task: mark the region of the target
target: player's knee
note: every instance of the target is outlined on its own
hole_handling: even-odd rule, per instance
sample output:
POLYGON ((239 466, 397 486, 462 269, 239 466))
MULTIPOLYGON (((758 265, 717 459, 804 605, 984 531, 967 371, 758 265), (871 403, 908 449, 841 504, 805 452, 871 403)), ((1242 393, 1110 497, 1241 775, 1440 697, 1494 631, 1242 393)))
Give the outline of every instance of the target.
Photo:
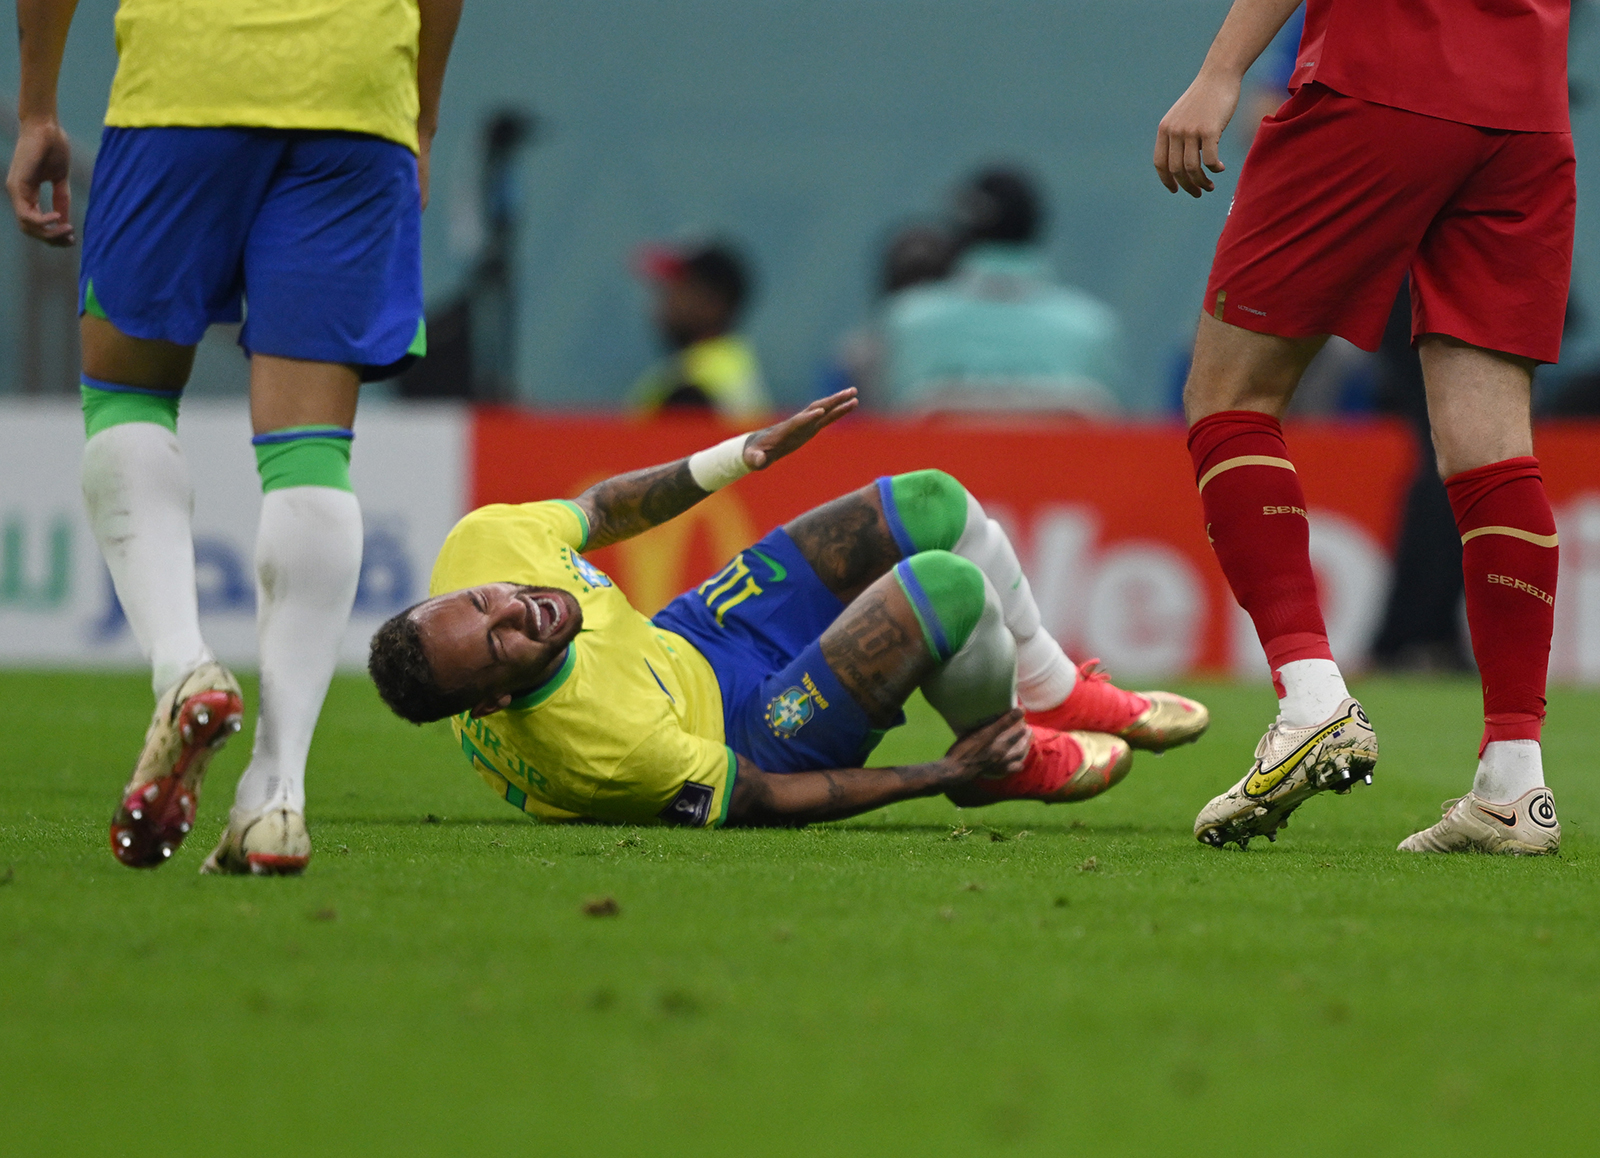
POLYGON ((966 526, 968 515, 968 494, 966 488, 950 474, 939 470, 928 469, 890 477, 888 490, 900 522, 916 551, 950 550, 955 546, 966 526))
POLYGON ((155 424, 175 432, 181 392, 130 387, 86 377, 81 380, 81 401, 85 424, 86 437, 91 437, 113 426, 138 422, 155 424))
POLYGON ((353 432, 347 429, 329 426, 305 426, 270 432, 253 437, 263 493, 295 486, 320 486, 352 491, 349 469, 353 432))
POLYGON ((919 621, 931 653, 942 662, 947 660, 964 645, 978 624, 985 610, 987 585, 982 570, 971 561, 944 550, 930 550, 917 553, 896 566, 896 575, 919 621))

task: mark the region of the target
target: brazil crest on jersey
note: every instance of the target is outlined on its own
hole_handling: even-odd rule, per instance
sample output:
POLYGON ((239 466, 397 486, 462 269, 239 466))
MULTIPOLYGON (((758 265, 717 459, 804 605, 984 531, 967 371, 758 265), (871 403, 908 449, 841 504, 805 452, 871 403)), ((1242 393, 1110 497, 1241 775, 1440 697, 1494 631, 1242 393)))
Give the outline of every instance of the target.
POLYGON ((568 501, 480 507, 460 521, 447 538, 433 570, 429 593, 435 595, 497 581, 557 588, 573 593, 582 609, 583 623, 559 670, 544 685, 502 711, 475 721, 466 712, 452 719, 452 729, 473 769, 506 801, 544 820, 591 819, 642 824, 659 822, 714 827, 725 819, 736 768, 733 752, 725 746, 721 691, 707 659, 683 637, 655 625, 636 610, 610 579, 581 556, 589 531, 581 509, 568 501))

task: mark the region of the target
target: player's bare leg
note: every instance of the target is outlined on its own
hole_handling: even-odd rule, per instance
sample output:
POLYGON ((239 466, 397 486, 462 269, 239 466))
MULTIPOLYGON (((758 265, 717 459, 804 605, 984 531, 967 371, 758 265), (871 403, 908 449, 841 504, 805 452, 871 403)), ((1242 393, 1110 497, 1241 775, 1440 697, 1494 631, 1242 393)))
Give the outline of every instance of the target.
POLYGON ((1309 528, 1304 497, 1278 423, 1306 366, 1327 339, 1321 336, 1291 339, 1250 331, 1202 314, 1184 400, 1191 427, 1189 443, 1205 513, 1207 534, 1236 598, 1252 618, 1267 657, 1279 699, 1278 717, 1259 743, 1249 772, 1234 786, 1208 803, 1195 820, 1196 839, 1218 847, 1262 835, 1272 838, 1302 801, 1323 790, 1345 791, 1357 780, 1368 779, 1377 757, 1376 737, 1360 704, 1350 697, 1329 649, 1309 557, 1309 528))
POLYGON ((264 493, 256 556, 261 695, 252 759, 240 780, 227 827, 202 871, 266 875, 299 873, 312 853, 305 823, 305 765, 317 719, 330 682, 355 595, 361 561, 362 527, 359 505, 349 485, 348 456, 359 386, 358 373, 348 366, 255 355, 251 366, 251 412, 264 493))
MULTIPOLYGON (((834 673, 878 727, 890 726, 913 690, 918 688, 958 735, 969 734, 1016 703, 1017 649, 992 582, 970 561, 943 551, 928 551, 902 561, 859 595, 821 638, 822 652, 834 673)), ((952 800, 967 807, 1021 798, 1060 802, 1084 799, 1117 784, 1131 766, 1131 750, 1125 741, 1109 734, 1031 725, 1032 741, 1027 760, 1019 772, 999 779, 974 781, 951 792, 952 800)))
POLYGON ((829 588, 847 603, 901 559, 923 550, 947 550, 979 567, 995 591, 1004 624, 1016 644, 1018 695, 1031 723, 1060 731, 1094 731, 1118 734, 1134 747, 1157 751, 1198 738, 1209 724, 1208 712, 1197 702, 1165 692, 1131 693, 1112 685, 1093 659, 1076 669, 1044 626, 1027 578, 1003 529, 955 478, 932 469, 881 480, 806 513, 784 528, 829 588))
POLYGON ((930 550, 901 562, 861 590, 820 639, 821 652, 834 676, 876 727, 891 727, 909 695, 919 687, 961 738, 946 760, 923 766, 767 774, 741 761, 728 823, 789 823, 851 815, 898 800, 945 791, 960 793, 975 782, 970 770, 959 774, 969 756, 986 759, 979 796, 961 803, 984 804, 1001 799, 1079 799, 1119 781, 1132 757, 1127 744, 1115 737, 1028 727, 1024 747, 1003 763, 983 754, 994 728, 1015 720, 1015 647, 990 584, 976 566, 947 552, 930 550))
POLYGON ((210 655, 199 630, 190 519, 192 493, 186 464, 175 432, 178 403, 192 367, 194 348, 130 337, 104 319, 87 313, 81 320, 86 434, 81 477, 88 517, 133 634, 151 662, 156 707, 141 751, 109 828, 112 852, 129 867, 155 867, 170 858, 191 830, 206 768, 217 750, 240 728, 242 705, 238 684, 210 655))
POLYGON ((1401 850, 1551 854, 1559 850, 1560 831, 1552 796, 1544 781, 1540 742, 1558 555, 1554 522, 1532 450, 1530 402, 1533 361, 1481 348, 1431 333, 1419 341, 1436 453, 1462 536, 1468 619, 1483 684, 1485 724, 1473 786, 1466 796, 1446 802, 1444 817, 1434 826, 1403 841, 1401 850))

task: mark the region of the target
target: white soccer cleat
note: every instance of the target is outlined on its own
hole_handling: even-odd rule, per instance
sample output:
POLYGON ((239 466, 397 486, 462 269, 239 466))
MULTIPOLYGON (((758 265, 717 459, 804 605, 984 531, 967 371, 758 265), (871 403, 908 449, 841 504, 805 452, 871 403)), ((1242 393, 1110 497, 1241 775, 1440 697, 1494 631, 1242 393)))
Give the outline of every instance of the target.
POLYGON ((1369 783, 1379 753, 1375 733, 1360 703, 1347 697, 1328 720, 1308 727, 1292 728, 1276 722, 1258 743, 1251 771, 1227 792, 1212 799, 1195 819, 1195 839, 1218 848, 1235 841, 1243 850, 1255 835, 1274 839, 1292 811, 1312 796, 1327 789, 1343 794, 1358 781, 1369 783))
POLYGON ((212 660, 199 665, 168 688, 157 702, 138 761, 110 825, 111 849, 119 861, 131 867, 155 867, 170 859, 192 829, 204 775, 212 758, 242 726, 243 702, 238 682, 228 670, 212 660))
POLYGON ((1508 855, 1554 855, 1559 852, 1560 828, 1550 790, 1540 786, 1508 804, 1487 802, 1470 792, 1466 796, 1443 803, 1444 815, 1436 824, 1407 838, 1398 845, 1398 850, 1414 852, 1471 852, 1508 855))
POLYGON ((229 820, 219 844, 203 864, 200 872, 210 874, 297 875, 303 872, 311 856, 311 843, 303 814, 281 806, 274 806, 243 816, 235 809, 230 812, 229 820))

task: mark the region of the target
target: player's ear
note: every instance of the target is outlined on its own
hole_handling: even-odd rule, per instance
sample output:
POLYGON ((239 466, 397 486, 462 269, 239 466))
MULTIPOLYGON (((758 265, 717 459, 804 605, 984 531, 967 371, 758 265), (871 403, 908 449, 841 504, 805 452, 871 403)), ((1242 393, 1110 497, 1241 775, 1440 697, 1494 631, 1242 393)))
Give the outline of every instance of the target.
POLYGON ((507 708, 511 703, 513 698, 511 694, 506 693, 497 697, 487 698, 471 709, 470 716, 475 719, 491 715, 507 708))

